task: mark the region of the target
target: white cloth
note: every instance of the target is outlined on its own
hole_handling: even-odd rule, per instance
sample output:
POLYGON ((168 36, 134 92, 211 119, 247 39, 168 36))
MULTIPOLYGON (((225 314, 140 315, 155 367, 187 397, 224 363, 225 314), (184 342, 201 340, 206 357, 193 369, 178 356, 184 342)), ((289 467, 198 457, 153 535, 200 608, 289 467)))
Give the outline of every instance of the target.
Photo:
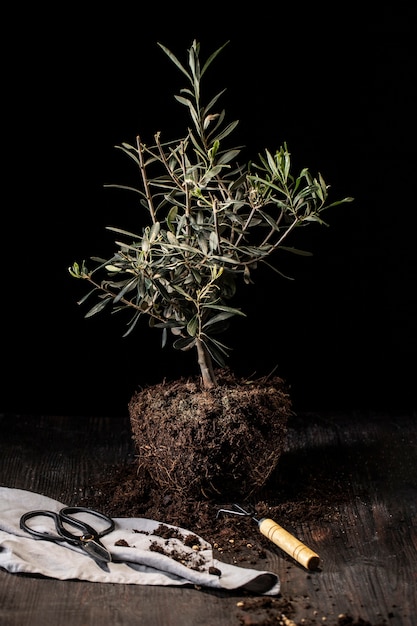
MULTIPOLYGON (((24 513, 34 510, 48 510, 57 512, 66 505, 43 495, 28 491, 0 486, 0 567, 11 573, 21 573, 39 575, 62 580, 77 579, 91 582, 148 585, 194 585, 226 590, 240 589, 263 595, 277 595, 280 590, 280 580, 276 573, 240 567, 219 561, 213 557, 212 545, 191 531, 163 523, 163 525, 175 530, 178 537, 166 539, 152 533, 157 529, 161 522, 143 518, 114 518, 115 529, 100 539, 112 556, 112 561, 102 567, 81 549, 66 543, 57 543, 33 537, 20 527, 20 518, 24 513), (181 540, 192 535, 198 539, 197 548, 186 544, 181 540), (179 553, 188 555, 181 563, 170 556, 179 553), (211 568, 216 568, 221 574, 210 573, 211 568), (165 553, 158 552, 158 545, 165 553)), ((30 525, 40 531, 51 531, 53 522, 50 518, 31 518, 30 525)), ((89 523, 99 530, 96 521, 92 523, 90 516, 89 523)))

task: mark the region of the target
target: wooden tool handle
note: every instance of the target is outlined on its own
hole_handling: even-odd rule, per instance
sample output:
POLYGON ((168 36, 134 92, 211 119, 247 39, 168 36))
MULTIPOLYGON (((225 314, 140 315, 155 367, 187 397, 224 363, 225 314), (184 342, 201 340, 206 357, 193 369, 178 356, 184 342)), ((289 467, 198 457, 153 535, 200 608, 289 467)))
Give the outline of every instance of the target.
POLYGON ((283 528, 273 520, 268 518, 264 518, 259 521, 259 528, 260 532, 280 548, 292 557, 302 565, 308 569, 317 569, 320 559, 318 555, 283 528))

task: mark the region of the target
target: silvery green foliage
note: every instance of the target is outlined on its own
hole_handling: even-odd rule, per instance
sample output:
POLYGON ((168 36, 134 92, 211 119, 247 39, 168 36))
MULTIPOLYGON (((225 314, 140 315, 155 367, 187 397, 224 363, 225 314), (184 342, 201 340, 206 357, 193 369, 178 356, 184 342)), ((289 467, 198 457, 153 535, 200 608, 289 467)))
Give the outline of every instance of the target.
POLYGON ((225 141, 237 127, 239 121, 227 122, 224 110, 217 108, 223 92, 217 93, 205 107, 200 101, 201 82, 205 72, 227 43, 214 52, 201 67, 200 62, 200 45, 195 40, 188 52, 188 69, 164 45, 158 44, 186 78, 187 85, 175 99, 188 109, 191 124, 182 138, 174 142, 162 143, 160 131, 155 134, 153 145, 147 146, 138 135, 135 146, 125 143, 118 147, 136 163, 142 187, 135 189, 120 185, 113 186, 134 191, 138 196, 140 209, 147 213, 148 223, 139 234, 111 227, 117 236, 115 253, 109 259, 93 258, 95 269, 88 269, 85 262, 73 264, 69 270, 72 276, 86 280, 94 287, 79 303, 84 301, 94 293, 99 299, 86 315, 91 316, 108 307, 117 310, 129 308, 132 312, 126 335, 132 332, 140 318, 147 316, 151 327, 162 329, 162 344, 166 343, 169 331, 174 335, 173 346, 181 351, 196 347, 201 371, 213 379, 212 360, 223 367, 229 348, 218 338, 227 330, 231 317, 245 314, 230 304, 240 283, 250 283, 260 263, 267 264, 280 275, 279 269, 269 261, 278 249, 307 254, 283 244, 294 228, 314 222, 324 224, 321 215, 324 210, 353 199, 348 198, 328 204, 328 186, 320 175, 314 178, 306 168, 295 177, 291 170, 291 156, 285 144, 272 153, 267 150, 254 161, 242 166, 238 164, 240 147, 228 148, 225 141))

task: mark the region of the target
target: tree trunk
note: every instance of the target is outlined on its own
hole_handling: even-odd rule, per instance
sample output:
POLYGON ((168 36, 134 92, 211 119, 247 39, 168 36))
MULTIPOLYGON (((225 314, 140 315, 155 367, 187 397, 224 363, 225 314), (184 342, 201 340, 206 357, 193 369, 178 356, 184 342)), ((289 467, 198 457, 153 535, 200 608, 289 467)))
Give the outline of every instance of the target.
POLYGON ((196 339, 196 344, 198 356, 198 362, 202 378, 203 385, 205 389, 210 389, 217 386, 217 382, 216 377, 214 372, 212 360, 210 355, 206 349, 203 343, 200 339, 196 339))

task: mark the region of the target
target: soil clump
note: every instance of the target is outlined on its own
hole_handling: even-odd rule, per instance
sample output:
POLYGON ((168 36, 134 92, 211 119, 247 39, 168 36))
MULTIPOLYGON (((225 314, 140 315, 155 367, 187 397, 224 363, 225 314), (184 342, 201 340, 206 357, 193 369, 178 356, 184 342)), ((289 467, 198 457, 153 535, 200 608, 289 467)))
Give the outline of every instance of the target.
MULTIPOLYGON (((285 435, 288 422, 297 423, 298 417, 291 410, 291 405, 284 383, 276 378, 269 388, 275 390, 265 402, 265 394, 256 404, 256 412, 248 408, 248 413, 259 429, 258 436, 247 429, 247 423, 238 424, 238 396, 249 398, 248 407, 254 402, 254 387, 235 380, 224 374, 228 380, 229 397, 233 402, 222 400, 215 402, 203 393, 198 401, 190 402, 190 391, 195 392, 196 381, 185 380, 160 384, 157 394, 149 389, 134 396, 131 403, 136 412, 152 405, 158 414, 151 429, 151 416, 145 420, 143 427, 136 426, 133 441, 140 435, 145 437, 149 453, 141 464, 140 455, 134 455, 118 465, 109 468, 88 487, 78 504, 95 508, 113 517, 139 517, 160 521, 158 535, 173 532, 167 525, 179 527, 196 543, 198 535, 212 545, 215 558, 244 567, 263 569, 272 543, 259 532, 255 518, 269 517, 278 521, 285 528, 291 528, 297 521, 337 521, 339 514, 338 505, 348 498, 344 473, 329 473, 327 464, 315 463, 314 472, 300 462, 298 455, 286 454, 284 465, 278 462, 280 455, 285 452, 285 435), (244 447, 250 473, 250 464, 256 465, 258 455, 265 452, 262 447, 268 446, 268 436, 262 435, 262 422, 281 406, 282 414, 274 434, 281 439, 276 459, 272 458, 274 446, 270 445, 266 456, 270 458, 271 467, 264 466, 258 471, 264 473, 254 489, 249 489, 244 467, 239 465, 236 453, 237 473, 221 483, 220 474, 214 473, 204 444, 210 416, 213 425, 213 411, 226 404, 231 414, 228 425, 236 439, 233 447, 238 453, 245 438, 249 438, 244 447), (188 425, 183 434, 178 432, 178 443, 173 451, 167 449, 164 427, 168 429, 171 442, 175 423, 174 406, 181 402, 183 426, 188 425), (251 507, 254 517, 235 516, 227 513, 235 502, 251 507), (183 488, 181 471, 194 469, 196 476, 194 483, 183 488), (164 465, 172 468, 169 481, 162 469, 164 465), (203 425, 189 417, 196 410, 203 425), (161 393, 168 397, 168 404, 161 402, 161 393)), ((297 600, 280 595, 276 597, 258 597, 244 593, 245 599, 237 603, 236 621, 243 626, 267 626, 278 623, 284 626, 301 626, 295 619, 297 600)), ((381 626, 346 614, 327 620, 328 626, 381 626)), ((212 451, 219 465, 226 449, 224 445, 212 451)), ((302 626, 315 626, 320 623, 320 619, 302 619, 302 626)), ((291 557, 282 552, 282 557, 292 563, 291 557)), ((250 479, 256 480, 255 470, 250 479)))
POLYGON ((252 496, 265 484, 277 465, 286 441, 288 417, 292 414, 290 395, 283 380, 276 376, 252 380, 238 378, 226 368, 216 372, 217 386, 208 390, 202 387, 200 377, 184 378, 151 386, 135 393, 128 406, 133 437, 138 455, 138 478, 144 489, 149 486, 168 498, 193 499, 225 498, 240 499, 252 496))

